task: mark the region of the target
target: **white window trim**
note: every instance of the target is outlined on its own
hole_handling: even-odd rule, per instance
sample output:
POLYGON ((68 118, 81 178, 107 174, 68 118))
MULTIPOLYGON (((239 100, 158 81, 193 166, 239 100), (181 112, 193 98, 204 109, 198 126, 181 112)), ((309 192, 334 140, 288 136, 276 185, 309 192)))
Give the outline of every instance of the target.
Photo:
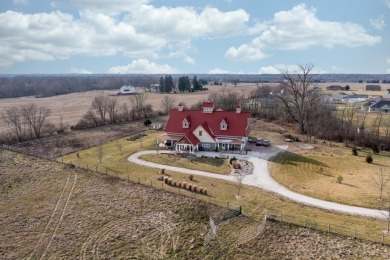
POLYGON ((210 148, 210 144, 206 143, 202 143, 202 147, 205 148, 210 148))

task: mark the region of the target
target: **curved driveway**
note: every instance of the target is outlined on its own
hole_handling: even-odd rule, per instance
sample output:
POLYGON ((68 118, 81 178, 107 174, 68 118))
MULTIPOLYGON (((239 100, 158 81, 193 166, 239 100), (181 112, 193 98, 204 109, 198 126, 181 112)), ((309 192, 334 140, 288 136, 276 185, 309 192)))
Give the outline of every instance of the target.
MULTIPOLYGON (((257 187, 280 195, 299 203, 324 209, 348 214, 381 219, 386 219, 388 215, 387 211, 351 206, 342 204, 318 199, 300 194, 290 190, 280 184, 273 179, 269 173, 266 159, 268 159, 276 153, 265 153, 259 155, 264 158, 255 157, 251 155, 240 155, 234 154, 235 157, 239 159, 244 159, 253 163, 254 168, 253 173, 245 177, 242 183, 248 185, 257 187)), ((164 168, 168 170, 189 174, 204 176, 212 178, 236 182, 237 181, 235 177, 231 175, 224 175, 189 169, 159 164, 142 160, 137 157, 146 154, 156 154, 156 151, 140 151, 128 157, 128 161, 145 166, 156 168, 164 168)), ((219 156, 219 153, 203 153, 212 156, 219 156)), ((169 151, 160 151, 160 153, 173 153, 169 151)), ((279 148, 284 150, 288 147, 279 147, 279 148)), ((202 153, 196 153, 199 155, 202 153)))

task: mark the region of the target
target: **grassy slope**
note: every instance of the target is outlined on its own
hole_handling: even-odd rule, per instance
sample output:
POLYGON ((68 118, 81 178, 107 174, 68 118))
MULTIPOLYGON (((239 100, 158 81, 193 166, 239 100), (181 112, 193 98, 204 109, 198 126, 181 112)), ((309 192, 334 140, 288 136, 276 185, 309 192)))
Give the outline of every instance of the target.
MULTIPOLYGON (((370 220, 358 217, 347 216, 297 204, 281 197, 273 195, 253 187, 244 186, 241 191, 242 199, 238 200, 234 197, 237 193, 237 186, 235 183, 196 176, 194 182, 198 186, 207 188, 211 196, 197 195, 197 198, 212 202, 220 205, 224 205, 228 202, 232 204, 239 204, 243 206, 244 213, 256 219, 265 208, 272 212, 282 212, 289 221, 302 225, 306 218, 310 220, 313 227, 324 230, 328 229, 328 224, 331 224, 335 231, 344 233, 349 235, 353 234, 353 231, 356 227, 361 236, 369 239, 378 240, 382 239, 381 232, 386 226, 386 222, 375 220, 370 220)), ((194 194, 188 191, 171 187, 164 185, 157 181, 159 169, 155 169, 132 164, 127 161, 127 157, 131 154, 142 149, 153 149, 155 142, 154 137, 160 133, 148 132, 150 134, 143 139, 142 146, 140 141, 127 141, 123 139, 118 140, 118 144, 122 144, 122 149, 120 152, 115 141, 106 143, 103 147, 105 157, 102 163, 109 169, 108 174, 135 181, 139 179, 141 183, 150 184, 159 188, 163 187, 170 191, 179 192, 188 196, 194 196, 194 194)), ((98 164, 96 147, 79 152, 80 158, 77 158, 76 153, 67 155, 63 157, 64 162, 71 162, 84 167, 88 164, 88 168, 94 167, 98 164)), ((188 175, 174 172, 167 172, 172 178, 178 181, 188 181, 188 175)), ((99 171, 105 172, 104 168, 100 166, 99 171)))

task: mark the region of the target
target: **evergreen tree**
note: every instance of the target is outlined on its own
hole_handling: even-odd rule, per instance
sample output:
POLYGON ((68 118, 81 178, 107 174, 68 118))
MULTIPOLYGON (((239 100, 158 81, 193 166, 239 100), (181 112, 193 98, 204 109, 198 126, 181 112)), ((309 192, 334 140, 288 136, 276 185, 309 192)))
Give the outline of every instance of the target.
POLYGON ((159 88, 160 92, 165 92, 165 88, 164 79, 163 77, 160 77, 159 84, 159 88))
POLYGON ((164 84, 165 90, 164 92, 168 93, 172 92, 172 91, 174 87, 173 79, 171 75, 166 75, 164 80, 164 84))
POLYGON ((192 87, 194 91, 202 90, 201 89, 202 87, 199 83, 197 79, 197 76, 195 75, 192 80, 192 87))

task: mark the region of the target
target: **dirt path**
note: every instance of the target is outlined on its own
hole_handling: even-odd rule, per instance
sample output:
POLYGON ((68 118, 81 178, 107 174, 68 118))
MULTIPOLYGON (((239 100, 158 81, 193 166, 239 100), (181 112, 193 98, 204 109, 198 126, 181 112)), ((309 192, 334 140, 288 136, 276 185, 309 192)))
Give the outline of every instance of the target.
MULTIPOLYGON (((270 152, 258 153, 252 153, 245 155, 233 154, 238 159, 248 160, 248 161, 253 163, 254 169, 253 173, 244 178, 243 183, 244 184, 257 187, 268 191, 273 192, 299 203, 332 211, 340 212, 342 213, 380 219, 386 219, 388 215, 387 211, 358 207, 322 200, 307 196, 291 191, 274 180, 271 176, 268 170, 268 164, 267 160, 279 152, 287 149, 287 146, 278 146, 277 149, 270 152)), ((141 151, 130 156, 128 159, 131 162, 150 167, 157 168, 164 168, 168 170, 189 174, 204 176, 212 178, 236 182, 235 176, 229 176, 194 170, 159 164, 146 161, 139 159, 138 157, 145 154, 153 154, 158 153, 155 151, 141 151)), ((196 155, 200 155, 219 156, 220 153, 204 152, 196 155)), ((159 153, 173 153, 170 151, 165 151, 159 153)))

